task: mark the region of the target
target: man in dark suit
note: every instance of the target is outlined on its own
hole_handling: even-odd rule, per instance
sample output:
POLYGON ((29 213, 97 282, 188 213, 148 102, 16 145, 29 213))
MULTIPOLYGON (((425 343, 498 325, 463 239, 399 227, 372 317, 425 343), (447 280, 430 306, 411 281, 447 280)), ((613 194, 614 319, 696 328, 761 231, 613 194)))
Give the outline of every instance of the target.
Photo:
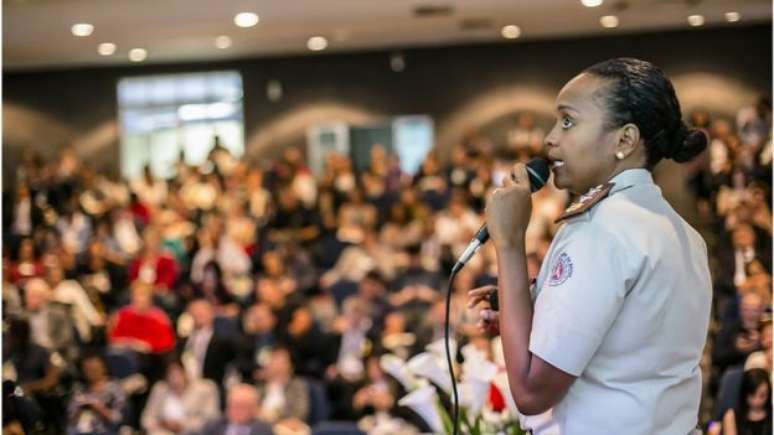
POLYGON ((213 308, 207 300, 199 299, 190 303, 187 310, 193 319, 194 329, 186 339, 180 341, 180 353, 187 370, 196 377, 208 379, 212 381, 222 389, 225 374, 228 364, 235 359, 235 347, 232 338, 218 335, 214 330, 214 317, 213 308))
POLYGON ((256 411, 259 406, 259 396, 255 387, 245 384, 237 384, 230 388, 228 394, 226 413, 226 417, 211 422, 204 427, 199 435, 271 435, 273 432, 271 426, 255 418, 256 411))

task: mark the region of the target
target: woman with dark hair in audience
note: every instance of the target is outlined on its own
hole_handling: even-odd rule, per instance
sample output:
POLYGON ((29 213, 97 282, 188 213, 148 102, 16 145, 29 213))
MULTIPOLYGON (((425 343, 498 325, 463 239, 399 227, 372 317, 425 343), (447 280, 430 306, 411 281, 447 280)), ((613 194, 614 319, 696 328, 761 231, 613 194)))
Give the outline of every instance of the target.
POLYGON ((737 406, 728 410, 723 418, 722 435, 768 435, 772 433, 772 411, 770 375, 764 369, 752 369, 745 372, 743 376, 737 406))
POLYGON ((194 299, 205 299, 213 306, 218 314, 222 314, 228 316, 235 316, 238 312, 235 299, 227 289, 223 280, 222 270, 216 261, 210 261, 204 267, 202 271, 202 280, 194 289, 194 299))
POLYGON ((21 284, 23 281, 33 277, 42 277, 45 270, 43 264, 36 254, 34 242, 32 238, 26 237, 21 240, 18 247, 16 259, 10 263, 9 268, 10 282, 14 284, 21 284))
POLYGON ((101 435, 118 434, 119 427, 123 420, 125 409, 125 395, 120 385, 109 378, 105 361, 101 355, 95 353, 83 357, 81 364, 81 370, 85 381, 85 385, 77 387, 69 403, 67 411, 68 415, 67 435, 101 435))
POLYGON ((130 281, 140 280, 153 285, 155 292, 159 295, 167 296, 171 294, 174 288, 177 278, 179 266, 171 253, 164 247, 160 228, 150 226, 145 229, 143 236, 143 247, 139 254, 129 263, 128 270, 130 281))
POLYGON ((211 380, 191 377, 187 374, 180 360, 176 358, 171 358, 166 361, 165 378, 157 382, 152 389, 141 418, 141 425, 148 435, 169 435, 187 433, 200 430, 207 422, 220 416, 220 407, 218 388, 211 380))

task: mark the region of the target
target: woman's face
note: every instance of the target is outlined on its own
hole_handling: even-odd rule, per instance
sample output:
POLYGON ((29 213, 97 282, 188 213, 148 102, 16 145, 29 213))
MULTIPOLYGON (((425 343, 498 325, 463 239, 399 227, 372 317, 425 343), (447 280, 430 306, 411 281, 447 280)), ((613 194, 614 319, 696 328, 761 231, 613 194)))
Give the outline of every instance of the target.
POLYGON ((136 309, 140 311, 144 311, 152 307, 153 303, 153 299, 152 288, 141 284, 136 284, 134 288, 132 288, 131 297, 132 306, 136 309))
POLYGON ((619 129, 608 130, 605 124, 607 117, 604 100, 610 81, 584 73, 569 81, 558 95, 556 103, 556 124, 545 138, 546 154, 550 161, 555 184, 558 188, 570 190, 572 193, 581 194, 596 186, 605 182, 612 176, 616 166, 615 148, 619 140, 619 129))
POLYGON ((100 359, 96 358, 89 358, 83 362, 82 368, 84 376, 89 383, 93 383, 102 380, 106 375, 106 369, 103 363, 100 359))
POLYGON ((23 261, 32 261, 34 258, 34 249, 32 240, 26 239, 21 242, 19 249, 19 259, 23 261))
POLYGON ((284 271, 284 267, 282 261, 282 257, 278 253, 273 251, 269 251, 263 255, 263 266, 265 271, 267 275, 275 277, 282 275, 284 271))
POLYGON ((769 393, 768 385, 764 383, 759 385, 753 394, 747 396, 747 400, 749 409, 754 409, 758 410, 763 408, 765 406, 769 393))
POLYGON ((186 376, 185 372, 181 366, 177 364, 173 364, 168 367, 167 373, 167 382, 173 389, 180 390, 184 389, 186 384, 186 376))

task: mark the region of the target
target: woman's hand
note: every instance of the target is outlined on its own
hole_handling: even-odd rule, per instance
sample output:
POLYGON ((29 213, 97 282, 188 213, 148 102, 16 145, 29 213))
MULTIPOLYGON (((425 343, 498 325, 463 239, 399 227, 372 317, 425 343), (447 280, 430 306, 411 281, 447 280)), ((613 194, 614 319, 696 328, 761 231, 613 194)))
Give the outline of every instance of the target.
POLYGON ((511 172, 503 181, 503 186, 494 190, 489 198, 486 210, 486 224, 491 238, 497 249, 520 246, 524 244, 524 237, 531 214, 531 196, 529 180, 525 165, 521 163, 516 163, 511 172))
POLYGON ((479 313, 480 318, 478 324, 479 328, 488 333, 495 335, 499 334, 499 312, 492 310, 489 301, 489 294, 497 289, 495 285, 488 285, 470 290, 468 293, 469 297, 468 308, 473 308, 479 305, 481 309, 479 313))

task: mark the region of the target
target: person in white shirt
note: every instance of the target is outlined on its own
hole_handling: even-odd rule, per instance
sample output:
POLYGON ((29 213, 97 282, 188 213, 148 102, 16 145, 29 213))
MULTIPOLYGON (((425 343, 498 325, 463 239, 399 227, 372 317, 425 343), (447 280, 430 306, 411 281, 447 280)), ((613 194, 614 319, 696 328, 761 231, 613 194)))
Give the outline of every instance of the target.
MULTIPOLYGON (((517 164, 503 186, 493 193, 487 207, 487 225, 498 256, 499 323, 510 389, 517 407, 524 415, 537 415, 550 410, 554 423, 548 431, 531 426, 528 418, 523 423, 536 434, 584 435, 588 434, 681 435, 696 432, 702 383, 699 365, 708 331, 712 293, 706 246, 700 235, 672 209, 653 180, 650 171, 663 157, 685 163, 707 147, 705 134, 685 126, 672 85, 658 68, 645 61, 626 58, 609 60, 591 67, 567 83, 557 98, 557 122, 544 141, 556 186, 576 194, 587 192, 559 218, 560 226, 530 292, 524 240, 531 209, 529 182, 524 164, 517 164)), ((471 291, 471 306, 484 302, 490 289, 485 287, 471 291)), ((481 314, 491 320, 491 310, 481 314)))
POLYGON ((169 435, 199 431, 207 421, 217 418, 220 414, 219 403, 219 395, 217 386, 210 380, 193 378, 187 375, 180 361, 172 360, 167 362, 165 379, 157 382, 151 390, 149 398, 141 417, 141 423, 142 427, 148 435, 169 435))
POLYGON ((167 198, 167 184, 162 180, 158 180, 154 178, 151 172, 150 166, 146 166, 143 172, 143 176, 133 179, 130 183, 130 188, 132 192, 136 194, 140 201, 149 206, 155 208, 161 206, 167 198))

